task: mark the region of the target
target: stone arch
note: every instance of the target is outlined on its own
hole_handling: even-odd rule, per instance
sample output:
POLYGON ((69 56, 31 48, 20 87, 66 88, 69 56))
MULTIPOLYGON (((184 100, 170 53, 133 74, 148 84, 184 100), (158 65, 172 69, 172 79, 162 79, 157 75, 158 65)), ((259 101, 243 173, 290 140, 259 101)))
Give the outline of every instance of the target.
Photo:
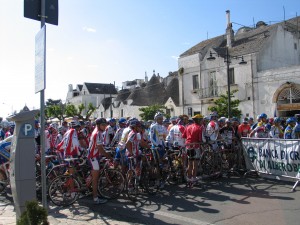
POLYGON ((276 111, 278 112, 278 116, 282 116, 286 117, 288 116, 292 116, 295 114, 299 114, 300 112, 300 84, 298 84, 290 82, 286 82, 286 83, 280 86, 276 91, 273 96, 272 102, 276 104, 276 111))
POLYGON ((275 92, 273 96, 272 101, 273 103, 277 103, 280 99, 279 99, 280 97, 286 89, 291 89, 294 96, 295 97, 300 99, 300 84, 296 84, 291 82, 286 82, 286 83, 280 86, 275 92))

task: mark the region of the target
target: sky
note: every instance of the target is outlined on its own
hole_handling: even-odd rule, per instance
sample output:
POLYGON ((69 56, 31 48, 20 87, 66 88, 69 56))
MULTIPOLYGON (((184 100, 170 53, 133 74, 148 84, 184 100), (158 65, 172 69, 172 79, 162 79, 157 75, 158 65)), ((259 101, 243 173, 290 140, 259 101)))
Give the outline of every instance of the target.
MULTIPOLYGON (((198 43, 205 40, 225 33, 226 25, 226 10, 230 10, 234 32, 242 26, 248 26, 253 27, 259 20, 271 24, 300 15, 300 7, 299 0, 252 0, 248 1, 238 0, 99 0, 59 0, 59 19, 58 26, 46 24, 46 78, 45 101, 49 99, 65 101, 69 84, 75 86, 84 82, 101 83, 115 83, 120 88, 123 81, 130 81, 136 79, 144 79, 146 72, 150 80, 154 70, 163 77, 167 76, 169 72, 178 70, 178 56, 198 43)), ((6 117, 14 111, 19 112, 25 105, 30 109, 40 108, 40 93, 35 93, 35 36, 40 31, 41 22, 24 17, 24 0, 0 0, 0 88, 1 92, 0 103, 0 117, 6 117)))

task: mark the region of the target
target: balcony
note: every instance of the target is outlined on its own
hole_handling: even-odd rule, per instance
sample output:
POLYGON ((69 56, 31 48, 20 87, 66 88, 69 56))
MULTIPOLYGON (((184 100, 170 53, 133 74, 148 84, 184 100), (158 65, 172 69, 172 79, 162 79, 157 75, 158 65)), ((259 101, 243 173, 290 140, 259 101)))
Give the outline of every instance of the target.
MULTIPOLYGON (((227 92, 227 85, 225 86, 213 86, 206 88, 199 89, 197 90, 193 90, 193 93, 197 92, 199 97, 199 99, 214 98, 220 97, 222 94, 226 94, 227 92)), ((237 85, 235 84, 231 84, 232 90, 236 90, 237 89, 237 85)))

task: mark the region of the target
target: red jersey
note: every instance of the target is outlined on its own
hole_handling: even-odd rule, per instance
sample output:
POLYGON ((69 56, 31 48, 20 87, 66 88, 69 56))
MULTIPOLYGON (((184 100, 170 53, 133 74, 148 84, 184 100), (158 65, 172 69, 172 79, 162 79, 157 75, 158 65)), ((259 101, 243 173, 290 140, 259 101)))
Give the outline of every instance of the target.
POLYGON ((203 135, 204 127, 201 125, 195 123, 186 127, 182 136, 182 137, 186 139, 185 145, 186 143, 188 149, 189 148, 199 148, 199 144, 191 145, 189 144, 194 143, 199 143, 203 141, 203 135))

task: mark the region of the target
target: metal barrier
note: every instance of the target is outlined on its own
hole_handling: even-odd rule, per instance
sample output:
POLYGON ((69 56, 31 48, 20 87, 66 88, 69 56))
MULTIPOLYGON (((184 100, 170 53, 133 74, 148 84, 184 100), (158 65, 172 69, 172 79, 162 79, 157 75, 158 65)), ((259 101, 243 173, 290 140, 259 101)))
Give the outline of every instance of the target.
POLYGON ((271 178, 286 180, 296 182, 292 189, 294 191, 300 180, 300 140, 292 139, 282 139, 260 138, 242 138, 242 141, 245 159, 246 166, 249 171, 255 171, 259 173, 264 174, 271 178))

